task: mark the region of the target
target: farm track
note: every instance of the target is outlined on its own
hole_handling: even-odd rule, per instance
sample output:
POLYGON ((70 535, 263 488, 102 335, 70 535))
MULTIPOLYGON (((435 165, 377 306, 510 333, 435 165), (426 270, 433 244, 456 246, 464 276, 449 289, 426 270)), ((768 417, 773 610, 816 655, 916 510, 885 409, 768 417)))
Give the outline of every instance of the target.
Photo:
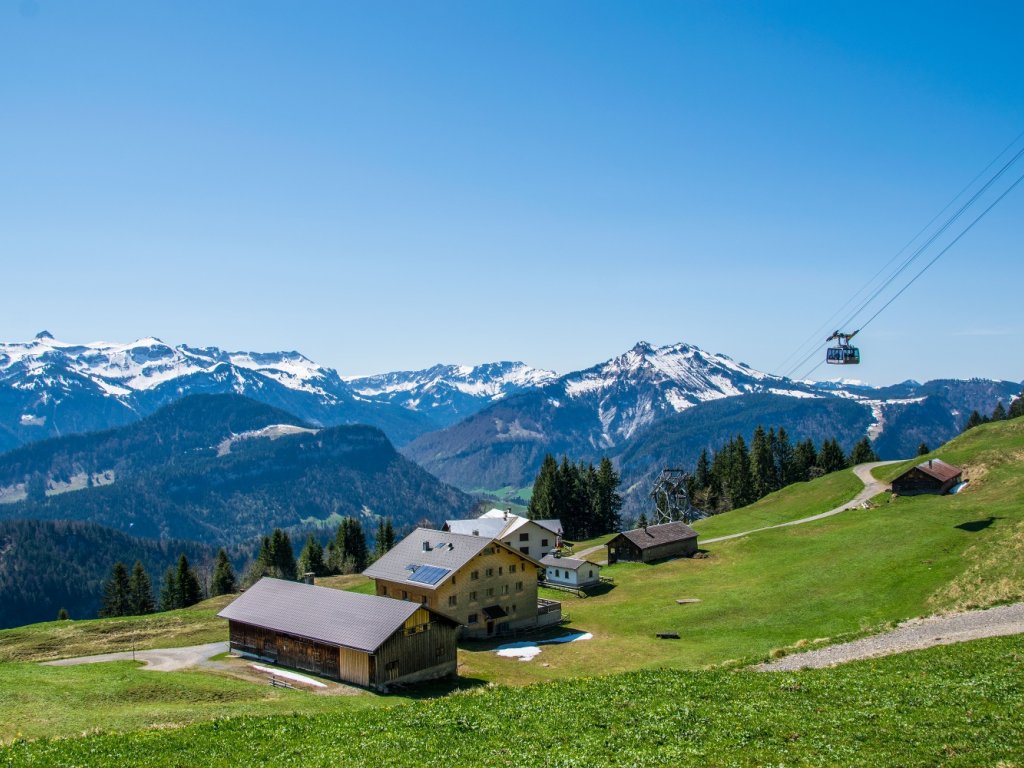
POLYGON ((228 651, 228 641, 218 642, 195 646, 165 649, 119 652, 58 660, 43 663, 50 666, 65 666, 116 661, 136 660, 144 663, 144 669, 152 671, 176 671, 192 667, 210 665, 209 658, 228 651))
POLYGON ((817 669, 857 660, 875 658, 909 651, 985 638, 1024 633, 1024 602, 981 610, 910 620, 901 624, 894 630, 854 641, 789 656, 753 667, 757 671, 795 671, 806 668, 817 669))

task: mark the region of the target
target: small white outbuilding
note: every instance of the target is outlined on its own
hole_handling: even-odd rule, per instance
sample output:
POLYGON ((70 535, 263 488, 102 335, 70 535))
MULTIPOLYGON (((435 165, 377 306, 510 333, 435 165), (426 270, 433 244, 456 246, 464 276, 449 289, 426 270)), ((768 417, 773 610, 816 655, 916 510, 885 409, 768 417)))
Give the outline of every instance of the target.
POLYGON ((553 584, 579 588, 584 588, 597 585, 600 581, 600 565, 589 561, 553 555, 548 555, 539 560, 544 569, 544 575, 543 580, 553 584))

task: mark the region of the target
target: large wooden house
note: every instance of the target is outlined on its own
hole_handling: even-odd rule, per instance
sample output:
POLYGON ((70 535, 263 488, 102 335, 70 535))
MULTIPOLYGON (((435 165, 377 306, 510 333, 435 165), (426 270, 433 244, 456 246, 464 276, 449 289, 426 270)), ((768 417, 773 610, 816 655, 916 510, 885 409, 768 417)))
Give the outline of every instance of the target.
POLYGON ((362 686, 383 689, 390 684, 418 682, 456 674, 457 622, 420 605, 398 600, 264 577, 217 614, 229 622, 230 647, 236 653, 325 677, 362 686))
POLYGON ((621 532, 607 543, 609 565, 620 561, 649 562, 675 557, 690 557, 697 553, 697 532, 682 522, 672 522, 621 532))
POLYGON ((486 536, 456 533, 419 528, 406 537, 363 572, 376 581, 376 595, 418 603, 457 622, 462 627, 460 635, 468 637, 486 637, 516 630, 559 623, 561 617, 560 602, 538 599, 537 591, 539 563, 528 556, 486 536))
POLYGON ((961 482, 963 470, 938 459, 930 459, 911 468, 893 480, 892 485, 892 491, 899 495, 938 494, 945 494, 954 486, 961 482))

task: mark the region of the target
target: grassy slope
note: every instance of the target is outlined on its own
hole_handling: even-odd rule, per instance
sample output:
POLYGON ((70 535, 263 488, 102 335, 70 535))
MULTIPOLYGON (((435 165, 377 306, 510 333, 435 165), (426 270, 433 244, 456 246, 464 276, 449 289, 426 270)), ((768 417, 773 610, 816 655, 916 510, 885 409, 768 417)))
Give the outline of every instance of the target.
POLYGON ((0 764, 24 766, 75 765, 108 766, 264 766, 415 766, 438 764, 465 766, 687 766, 837 765, 850 766, 1015 766, 1024 750, 1024 721, 1017 715, 1024 707, 1024 640, 1016 636, 945 647, 830 669, 786 674, 717 671, 699 672, 652 671, 566 682, 535 688, 494 688, 404 705, 388 710, 349 711, 333 715, 221 720, 180 729, 49 742, 21 743, 0 750, 0 764))

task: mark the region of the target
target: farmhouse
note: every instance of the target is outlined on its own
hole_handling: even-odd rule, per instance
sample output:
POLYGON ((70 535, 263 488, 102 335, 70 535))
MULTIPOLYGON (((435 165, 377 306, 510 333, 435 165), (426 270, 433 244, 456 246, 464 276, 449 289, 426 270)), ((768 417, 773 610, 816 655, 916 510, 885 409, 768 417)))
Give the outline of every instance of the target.
POLYGON ((462 626, 461 635, 467 637, 485 637, 517 630, 557 624, 561 619, 561 604, 556 601, 538 599, 537 592, 539 562, 501 542, 485 537, 419 528, 406 537, 363 572, 376 581, 376 595, 418 603, 453 620, 462 626))
POLYGON ((384 688, 389 684, 418 682, 456 674, 457 623, 422 606, 402 601, 270 578, 263 578, 222 610, 217 616, 228 620, 231 649, 235 652, 332 679, 367 687, 384 688))
POLYGON ((672 557, 689 557, 697 553, 697 532, 682 522, 672 522, 621 532, 607 543, 609 565, 620 561, 643 562, 650 562, 672 557))
POLYGON ((944 494, 961 481, 963 469, 938 459, 930 459, 911 468, 892 481, 892 491, 899 495, 936 494, 944 494))
POLYGON ((447 520, 443 530, 457 533, 477 535, 500 541, 507 546, 524 554, 538 561, 561 545, 562 526, 560 520, 532 520, 505 510, 493 509, 474 519, 447 520))
POLYGON ((600 565, 589 561, 554 555, 545 556, 540 562, 544 569, 543 581, 554 585, 582 588, 597 586, 600 582, 600 565))

